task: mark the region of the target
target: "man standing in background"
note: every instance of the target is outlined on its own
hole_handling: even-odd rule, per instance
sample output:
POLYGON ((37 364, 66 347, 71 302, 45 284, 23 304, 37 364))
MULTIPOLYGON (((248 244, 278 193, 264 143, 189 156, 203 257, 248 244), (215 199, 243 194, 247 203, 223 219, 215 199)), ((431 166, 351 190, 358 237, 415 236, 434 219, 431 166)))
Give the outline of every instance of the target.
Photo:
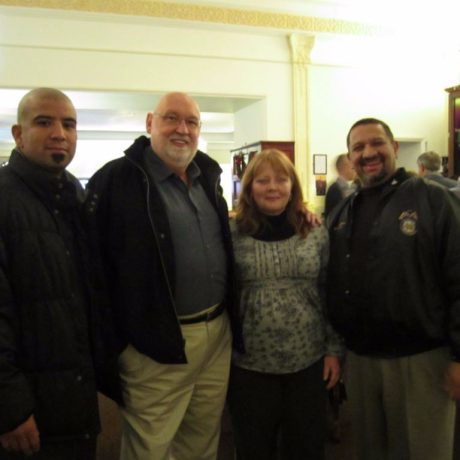
POLYGON ((460 194, 460 183, 452 179, 445 177, 441 174, 441 156, 435 152, 430 151, 424 153, 419 156, 417 160, 418 170, 419 176, 430 180, 438 183, 446 188, 451 189, 459 189, 454 192, 460 194))
POLYGON ((99 422, 93 352, 98 346, 95 334, 95 313, 92 307, 88 278, 88 253, 81 227, 79 209, 82 190, 80 184, 66 169, 75 154, 77 137, 75 108, 68 97, 57 89, 39 88, 28 92, 20 102, 17 113, 17 123, 11 128, 16 145, 6 166, 0 169, 0 459, 15 459, 31 455, 38 460, 90 460, 95 458, 99 422))
POLYGON ((123 426, 121 460, 168 460, 173 455, 178 460, 214 460, 217 455, 221 418, 227 390, 232 340, 229 318, 235 333, 238 329, 236 313, 233 304, 233 258, 228 222, 228 212, 219 182, 221 170, 218 164, 207 155, 197 150, 201 126, 200 111, 196 102, 185 93, 171 93, 162 97, 154 111, 147 115, 146 128, 151 137, 140 136, 126 151, 124 157, 110 162, 97 172, 89 182, 87 208, 93 235, 102 254, 113 303, 125 348, 120 357, 120 369, 126 406, 122 408, 123 426))
POLYGON ((328 306, 331 322, 344 338, 348 349, 346 377, 358 460, 452 460, 455 411, 454 399, 460 399, 460 206, 456 198, 445 189, 416 177, 410 177, 405 170, 396 168, 396 160, 399 146, 387 124, 380 120, 368 118, 354 123, 347 136, 349 158, 360 179, 361 187, 356 194, 351 195, 332 218, 330 223, 331 262, 328 277, 328 306))
POLYGON ((343 153, 338 156, 336 160, 336 168, 338 176, 335 182, 330 185, 327 191, 325 199, 325 216, 327 217, 335 206, 345 198, 353 193, 357 187, 355 180, 356 178, 356 174, 351 164, 347 153, 343 153))

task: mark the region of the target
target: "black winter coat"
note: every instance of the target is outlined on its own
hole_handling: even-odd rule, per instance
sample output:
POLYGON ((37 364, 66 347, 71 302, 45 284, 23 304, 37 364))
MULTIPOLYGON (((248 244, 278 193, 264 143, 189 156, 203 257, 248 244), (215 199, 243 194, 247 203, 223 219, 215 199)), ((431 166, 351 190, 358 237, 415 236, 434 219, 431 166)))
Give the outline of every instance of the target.
MULTIPOLYGON (((143 168, 143 152, 150 144, 150 139, 141 135, 126 152, 125 157, 109 162, 92 177, 87 186, 88 195, 85 206, 94 249, 101 252, 113 305, 122 334, 121 349, 129 342, 140 352, 161 363, 185 363, 184 341, 175 310, 173 289, 175 272, 172 242, 167 214, 158 191, 143 168)), ((234 304, 233 253, 228 222, 228 211, 219 183, 221 170, 218 164, 204 153, 198 152, 194 158, 201 171, 200 181, 210 201, 215 208, 219 217, 228 263, 227 309, 230 317, 235 344, 241 349, 240 328, 234 304)))
POLYGON ((377 216, 368 232, 369 242, 365 265, 356 274, 350 270, 350 250, 354 203, 359 192, 347 198, 332 213, 328 223, 330 231, 330 262, 328 268, 328 295, 327 300, 330 320, 338 332, 345 338, 347 347, 359 354, 386 357, 405 356, 426 351, 442 346, 449 346, 454 358, 460 360, 460 201, 452 194, 441 187, 418 178, 410 178, 404 170, 400 169, 380 193, 377 216))
POLYGON ((88 326, 92 316, 85 276, 84 248, 78 226, 76 184, 69 174, 59 181, 14 150, 8 164, 0 170, 0 434, 10 431, 34 414, 42 442, 50 440, 87 438, 98 434, 99 426, 95 375, 91 356, 93 327, 88 326))

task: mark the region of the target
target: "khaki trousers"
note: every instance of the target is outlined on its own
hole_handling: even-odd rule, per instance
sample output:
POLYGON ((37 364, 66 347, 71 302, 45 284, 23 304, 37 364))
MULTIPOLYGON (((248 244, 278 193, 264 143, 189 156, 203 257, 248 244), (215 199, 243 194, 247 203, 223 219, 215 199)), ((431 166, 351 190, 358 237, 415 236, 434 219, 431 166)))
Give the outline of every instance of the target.
POLYGON ((187 364, 161 364, 138 352, 131 345, 120 355, 120 370, 126 406, 122 409, 123 426, 121 452, 120 460, 216 460, 220 430, 220 422, 227 391, 231 352, 231 333, 227 313, 225 312, 211 321, 181 326, 186 345, 187 364))
POLYGON ((350 406, 356 451, 358 460, 452 460, 453 452, 455 413, 455 405, 443 387, 445 372, 450 361, 448 350, 444 347, 426 352, 401 358, 387 359, 359 356, 351 352, 347 355, 346 380, 347 390, 350 406))

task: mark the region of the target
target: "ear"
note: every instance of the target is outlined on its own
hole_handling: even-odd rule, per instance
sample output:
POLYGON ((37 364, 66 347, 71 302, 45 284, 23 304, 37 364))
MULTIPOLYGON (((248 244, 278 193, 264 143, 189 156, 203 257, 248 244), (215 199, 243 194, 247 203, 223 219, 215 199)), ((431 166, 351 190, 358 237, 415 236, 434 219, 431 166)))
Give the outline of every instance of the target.
POLYGON ((395 154, 395 158, 398 158, 398 154, 400 145, 398 141, 393 141, 393 143, 395 154))
POLYGON ((11 131, 17 147, 19 148, 21 147, 22 139, 22 129, 21 125, 17 124, 16 124, 12 126, 11 131))
POLYGON ((146 132, 150 134, 151 134, 152 125, 153 121, 153 114, 154 113, 150 112, 147 114, 146 121, 146 132))

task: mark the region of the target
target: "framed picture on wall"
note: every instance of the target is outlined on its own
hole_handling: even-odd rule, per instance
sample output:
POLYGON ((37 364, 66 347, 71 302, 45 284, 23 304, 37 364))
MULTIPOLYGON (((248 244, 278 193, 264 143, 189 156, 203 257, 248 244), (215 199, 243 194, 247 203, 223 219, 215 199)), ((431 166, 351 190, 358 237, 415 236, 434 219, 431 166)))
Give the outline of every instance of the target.
POLYGON ((314 154, 313 157, 313 174, 316 175, 326 175, 327 173, 327 155, 323 154, 314 154))
POLYGON ((326 189, 327 185, 326 180, 326 176, 322 175, 316 175, 315 177, 315 181, 316 195, 319 196, 325 196, 326 194, 326 189))

